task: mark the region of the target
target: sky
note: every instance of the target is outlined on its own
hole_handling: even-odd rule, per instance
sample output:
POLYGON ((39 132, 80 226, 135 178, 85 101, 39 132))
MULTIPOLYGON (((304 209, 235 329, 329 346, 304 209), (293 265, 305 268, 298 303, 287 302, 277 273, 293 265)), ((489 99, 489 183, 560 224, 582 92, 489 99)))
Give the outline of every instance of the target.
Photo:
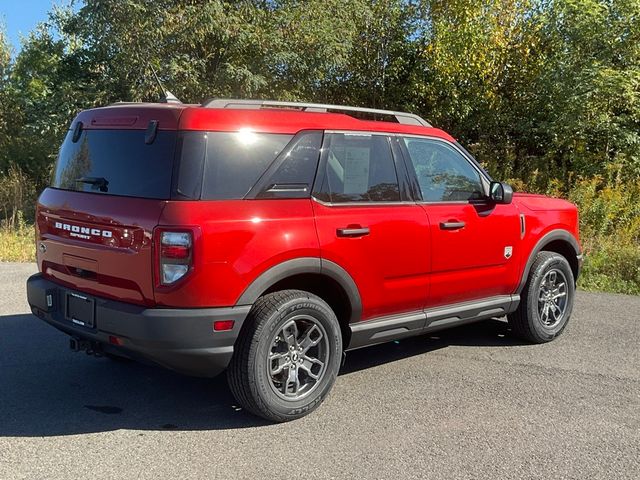
POLYGON ((26 36, 38 23, 47 19, 47 14, 54 4, 59 5, 68 3, 67 1, 59 0, 0 0, 0 23, 6 31, 10 43, 17 52, 20 47, 20 35, 26 36))

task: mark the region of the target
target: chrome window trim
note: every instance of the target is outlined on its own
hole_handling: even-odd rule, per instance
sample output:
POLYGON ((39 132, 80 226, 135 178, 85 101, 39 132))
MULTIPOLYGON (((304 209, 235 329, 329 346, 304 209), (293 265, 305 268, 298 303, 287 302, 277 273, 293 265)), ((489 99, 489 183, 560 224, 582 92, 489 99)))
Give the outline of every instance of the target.
POLYGON ((417 205, 417 202, 411 201, 382 202, 374 202, 370 201, 364 202, 341 202, 337 203, 331 202, 326 202, 317 198, 313 195, 311 195, 311 199, 317 203, 324 206, 329 207, 344 207, 375 206, 394 206, 398 205, 413 206, 417 205))
MULTIPOLYGON (((424 135, 393 132, 375 131, 353 130, 334 129, 330 130, 325 129, 323 134, 341 134, 357 136, 370 136, 374 135, 385 136, 391 138, 395 137, 400 138, 407 137, 440 142, 455 149, 477 172, 486 195, 492 180, 475 162, 470 160, 468 153, 463 150, 455 143, 442 138, 431 135, 424 135)), ((462 205, 485 201, 485 199, 470 200, 464 201, 459 200, 453 201, 426 201, 422 200, 389 202, 349 202, 339 203, 325 202, 315 197, 312 192, 311 199, 324 206, 331 207, 337 207, 344 206, 348 207, 361 206, 377 206, 410 205, 462 205)))
POLYGON ((398 134, 395 136, 403 137, 416 138, 428 140, 436 141, 451 147, 459 153, 478 173, 480 177, 483 188, 487 187, 491 180, 484 171, 468 158, 468 154, 464 151, 457 145, 454 143, 444 139, 438 137, 425 135, 407 134, 398 134), (482 180, 486 180, 487 184, 486 186, 482 180))
POLYGON ((439 137, 431 135, 421 135, 417 134, 392 132, 373 131, 347 130, 334 129, 330 130, 324 130, 325 134, 339 134, 368 136, 375 135, 382 135, 390 137, 403 137, 414 138, 437 141, 453 148, 479 173, 480 177, 488 183, 489 183, 493 180, 480 168, 474 162, 469 160, 469 154, 462 149, 455 143, 439 137))
MULTIPOLYGON (((356 136, 370 136, 375 135, 387 137, 389 145, 389 149, 393 163, 394 169, 396 173, 396 179, 400 194, 400 180, 396 163, 398 161, 402 161, 402 159, 396 159, 390 141, 394 135, 386 132, 356 131, 345 130, 324 130, 323 143, 320 149, 320 155, 318 163, 318 171, 322 162, 322 156, 324 148, 324 142, 328 134, 342 134, 356 136)), ((314 179, 310 198, 319 204, 328 207, 335 207, 378 206, 385 207, 396 205, 416 205, 416 201, 409 201, 401 200, 390 202, 386 201, 382 202, 369 201, 365 202, 326 202, 315 197, 314 193, 316 186, 314 179)), ((317 181, 317 173, 316 178, 317 181)))
POLYGON ((375 135, 382 136, 389 136, 387 137, 395 136, 394 132, 373 131, 357 130, 340 130, 330 129, 332 130, 325 129, 324 132, 326 134, 342 134, 356 136, 371 136, 375 135))
MULTIPOLYGON (((422 205, 450 205, 455 204, 464 205, 471 204, 471 201, 418 201, 415 203, 422 205)), ((479 202, 483 200, 478 200, 478 202, 479 202)))

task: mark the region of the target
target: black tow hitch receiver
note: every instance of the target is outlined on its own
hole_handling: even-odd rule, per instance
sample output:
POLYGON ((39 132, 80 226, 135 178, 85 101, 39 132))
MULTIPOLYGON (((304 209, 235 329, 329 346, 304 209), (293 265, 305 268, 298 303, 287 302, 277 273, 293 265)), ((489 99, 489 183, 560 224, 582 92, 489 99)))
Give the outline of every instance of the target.
POLYGON ((71 337, 69 345, 71 350, 75 352, 84 351, 89 355, 102 356, 102 345, 98 342, 93 342, 75 337, 71 337))
POLYGON ((90 347, 91 342, 77 338, 73 337, 71 338, 70 339, 70 349, 75 352, 88 350, 90 347))

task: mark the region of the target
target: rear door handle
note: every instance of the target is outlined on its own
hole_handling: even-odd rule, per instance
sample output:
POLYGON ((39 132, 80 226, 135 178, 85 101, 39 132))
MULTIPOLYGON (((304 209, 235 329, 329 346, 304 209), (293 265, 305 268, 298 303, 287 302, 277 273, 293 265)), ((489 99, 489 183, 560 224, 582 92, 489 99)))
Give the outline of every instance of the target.
POLYGON ((346 227, 348 228, 337 228, 337 236, 340 237, 351 237, 351 238, 364 236, 369 235, 370 231, 369 227, 356 227, 352 228, 346 227))
POLYGON ((459 229, 464 228, 465 224, 465 222, 461 221, 450 221, 448 222, 441 222, 440 224, 440 228, 444 230, 455 230, 459 229))

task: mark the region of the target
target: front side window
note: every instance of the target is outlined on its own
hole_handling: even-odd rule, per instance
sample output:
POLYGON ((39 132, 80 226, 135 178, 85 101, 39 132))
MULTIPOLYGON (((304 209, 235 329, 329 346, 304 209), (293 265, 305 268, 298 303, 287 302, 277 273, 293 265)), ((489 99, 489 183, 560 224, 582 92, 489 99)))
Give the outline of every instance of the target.
POLYGON ((479 172, 453 147, 441 141, 420 138, 406 137, 402 139, 408 153, 421 191, 423 201, 433 202, 452 201, 465 201, 484 198, 483 190, 479 172))
POLYGON ((400 200, 400 196, 397 175, 388 137, 381 135, 335 133, 326 135, 323 150, 322 169, 320 186, 314 194, 319 200, 335 203, 348 202, 391 202, 400 200))

